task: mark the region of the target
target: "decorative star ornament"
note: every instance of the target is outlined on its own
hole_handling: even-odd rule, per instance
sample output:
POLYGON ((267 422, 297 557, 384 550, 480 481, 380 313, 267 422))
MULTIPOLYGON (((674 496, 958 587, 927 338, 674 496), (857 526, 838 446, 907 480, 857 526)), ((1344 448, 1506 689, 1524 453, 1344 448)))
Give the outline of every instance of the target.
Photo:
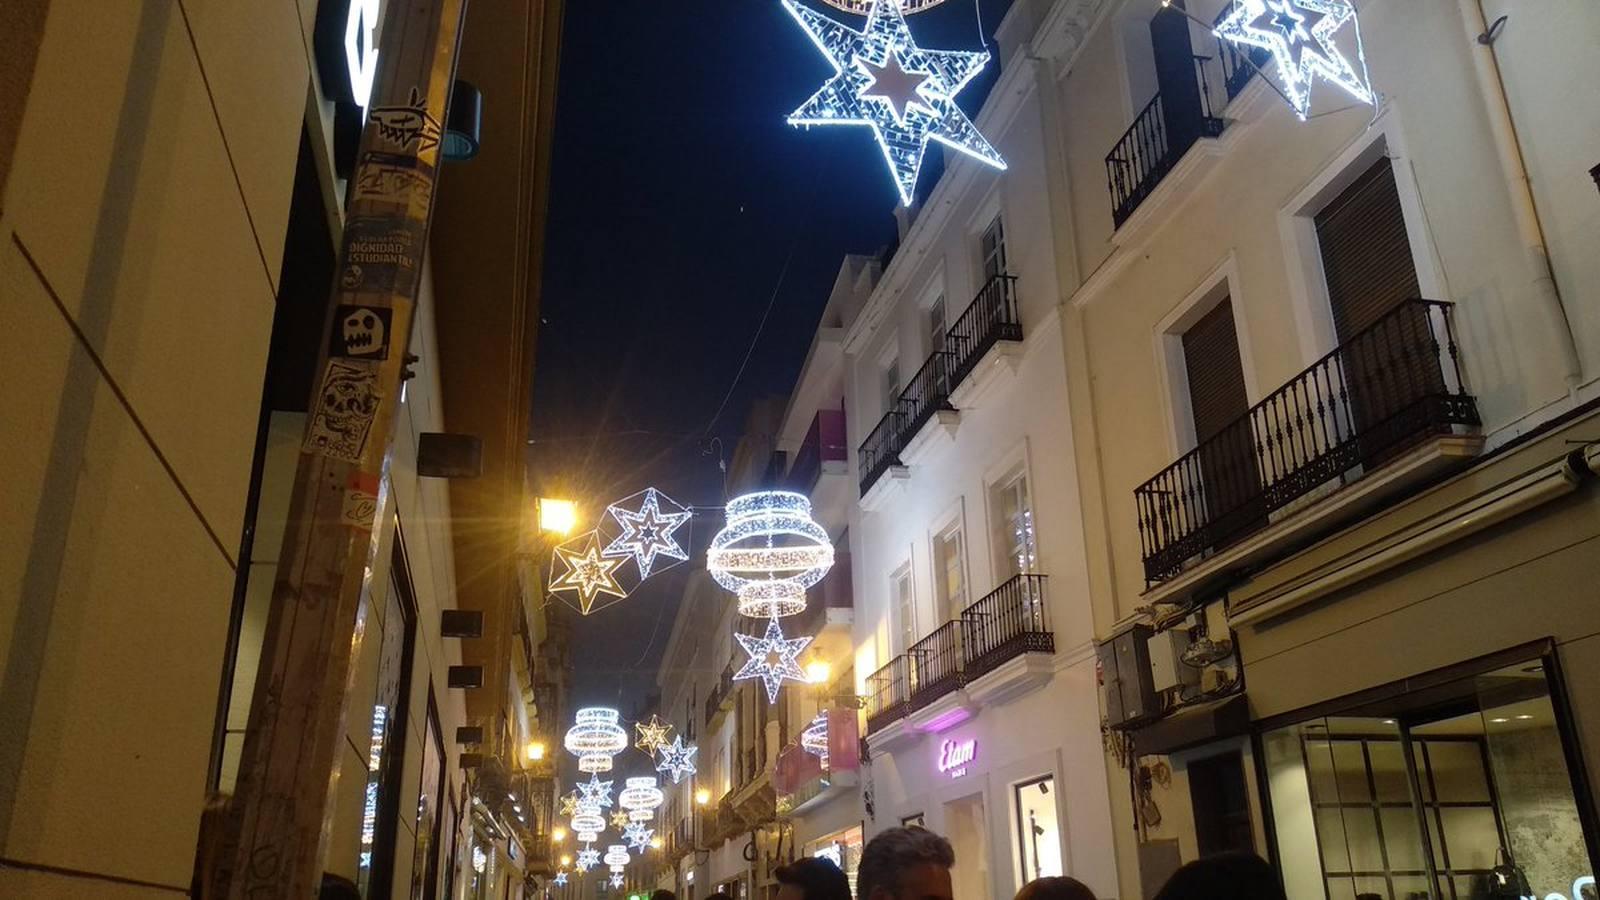
POLYGON ((637 723, 635 727, 637 738, 635 746, 640 750, 654 756, 658 750, 668 742, 668 736, 672 728, 670 723, 661 722, 657 715, 652 714, 649 721, 637 723))
POLYGON ((899 0, 872 0, 864 30, 858 32, 793 0, 781 2, 835 69, 835 73, 818 91, 787 118, 791 126, 852 125, 871 127, 894 179, 902 204, 912 204, 916 182, 930 140, 935 140, 1002 171, 1006 162, 955 103, 955 97, 987 64, 990 57, 985 51, 924 50, 916 45, 907 26, 899 0))
POLYGON ((568 882, 568 874, 564 869, 556 873, 552 880, 552 883, 557 886, 565 886, 568 882))
POLYGON ((592 775, 589 783, 578 782, 577 786, 580 796, 579 804, 588 804, 598 808, 608 808, 612 806, 611 792, 613 781, 600 781, 597 775, 592 775))
POLYGON ((649 844, 655 830, 646 827, 643 823, 629 823, 627 827, 623 829, 623 840, 636 851, 643 851, 649 844))
POLYGON ((698 749, 695 745, 685 745, 681 735, 674 737, 673 743, 662 746, 656 771, 669 773, 674 784, 679 783, 685 775, 694 775, 697 771, 693 761, 698 749))
POLYGON ((578 792, 575 790, 561 797, 560 804, 560 817, 565 818, 571 818, 577 811, 577 807, 580 801, 578 792))
POLYGON ((610 818, 612 827, 621 830, 626 828, 631 822, 631 818, 629 812, 625 810, 618 810, 613 812, 610 818))
POLYGON ((578 593, 581 614, 587 615, 591 611, 598 596, 604 593, 621 599, 628 596, 614 576, 615 570, 622 564, 623 559, 604 557, 594 532, 577 541, 581 548, 573 548, 565 544, 555 547, 555 555, 566 567, 564 574, 550 583, 551 592, 574 591, 578 593))
POLYGON ((770 703, 775 703, 783 680, 806 681, 806 675, 797 662, 797 657, 813 639, 809 636, 791 639, 784 638, 777 619, 769 619, 765 635, 759 638, 737 633, 733 635, 751 659, 733 676, 735 680, 760 677, 763 681, 770 703))
POLYGON ((609 879, 610 886, 615 888, 624 886, 624 877, 622 873, 612 873, 609 879))
POLYGON ((586 872, 600 862, 600 852, 592 847, 586 847, 577 854, 575 865, 580 872, 586 872))
POLYGON ((1365 72, 1365 63, 1356 11, 1349 0, 1234 0, 1232 11, 1213 30, 1222 39, 1267 50, 1274 58, 1284 94, 1300 119, 1305 120, 1309 107, 1312 82, 1318 76, 1343 88, 1360 102, 1374 104, 1375 96, 1365 72), (1359 73, 1335 43, 1335 36, 1346 23, 1354 23, 1357 58, 1363 70, 1359 73))
POLYGON ((637 565, 641 579, 650 577, 658 556, 680 561, 688 560, 688 554, 673 535, 683 524, 691 519, 692 514, 652 488, 643 491, 643 500, 638 511, 634 512, 618 504, 608 507, 608 512, 623 529, 623 533, 608 544, 603 552, 605 557, 631 557, 637 565), (662 511, 662 499, 676 511, 662 511))

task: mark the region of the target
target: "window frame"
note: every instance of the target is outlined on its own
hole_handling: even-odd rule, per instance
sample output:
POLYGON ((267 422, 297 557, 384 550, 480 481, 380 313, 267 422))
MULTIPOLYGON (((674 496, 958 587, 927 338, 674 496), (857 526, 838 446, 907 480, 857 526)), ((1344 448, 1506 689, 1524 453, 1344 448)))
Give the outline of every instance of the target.
POLYGON ((1003 211, 997 211, 987 224, 980 230, 978 242, 979 258, 980 287, 993 278, 1009 273, 1009 259, 1003 211), (998 260, 999 265, 993 273, 989 271, 991 260, 998 260), (986 247, 991 235, 995 235, 995 243, 992 249, 986 247))
POLYGON ((911 563, 907 561, 893 571, 890 576, 890 590, 893 601, 894 631, 901 644, 898 649, 899 655, 904 653, 921 637, 918 632, 915 587, 911 563))

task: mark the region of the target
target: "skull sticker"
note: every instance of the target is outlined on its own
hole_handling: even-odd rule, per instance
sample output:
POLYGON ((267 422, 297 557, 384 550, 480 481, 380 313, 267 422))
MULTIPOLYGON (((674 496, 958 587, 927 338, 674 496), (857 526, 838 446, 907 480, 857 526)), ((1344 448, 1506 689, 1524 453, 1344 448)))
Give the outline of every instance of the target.
POLYGON ((392 311, 388 308, 342 305, 337 308, 329 355, 335 357, 371 360, 387 359, 388 354, 392 311))
POLYGON ((379 407, 381 398, 373 373, 362 365, 329 360, 308 425, 305 450, 348 462, 359 463, 379 407))

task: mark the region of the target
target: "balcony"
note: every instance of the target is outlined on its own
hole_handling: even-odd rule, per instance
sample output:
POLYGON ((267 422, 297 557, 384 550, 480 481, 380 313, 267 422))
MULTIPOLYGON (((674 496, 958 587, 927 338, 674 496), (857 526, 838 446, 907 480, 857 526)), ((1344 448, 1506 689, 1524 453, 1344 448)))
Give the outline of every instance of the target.
POLYGON ((1108 186, 1112 197, 1114 226, 1120 228, 1161 182, 1194 143, 1202 137, 1214 138, 1221 135, 1226 123, 1213 112, 1211 57, 1193 55, 1196 92, 1187 91, 1169 98, 1158 92, 1136 116, 1132 124, 1105 158, 1108 186))
POLYGON ((947 333, 943 346, 935 350, 908 382, 891 409, 882 418, 858 449, 861 493, 864 503, 884 474, 922 452, 930 439, 921 433, 930 422, 942 421, 945 435, 953 435, 955 416, 954 398, 962 396, 964 387, 977 373, 986 373, 991 367, 984 364, 999 347, 1021 343, 1022 329, 1016 291, 1017 276, 999 273, 988 280, 947 333))
POLYGON ((1387 476, 1396 469, 1415 478, 1426 474, 1418 466, 1449 463, 1448 454, 1416 457, 1409 449, 1481 424, 1474 399, 1463 389, 1450 303, 1410 299, 1353 336, 1213 436, 1137 488, 1135 495, 1145 577, 1150 586, 1174 578, 1294 513, 1296 503, 1322 500, 1323 493, 1349 492, 1361 482, 1400 483, 1387 476))
POLYGON ((1013 577, 970 606, 868 678, 867 734, 878 734, 894 722, 910 717, 916 730, 939 731, 969 716, 976 702, 994 702, 1036 683, 1042 673, 1021 665, 1013 675, 986 678, 1028 654, 1054 654, 1055 644, 1047 619, 1043 574, 1022 574, 1013 577), (967 695, 950 699, 965 687, 967 695))
POLYGON ((812 591, 813 602, 808 603, 807 608, 793 618, 793 633, 814 635, 814 647, 825 629, 840 626, 847 635, 849 627, 853 622, 853 593, 850 556, 847 551, 836 551, 833 566, 812 591))
POLYGON ((705 705, 705 727, 707 734, 714 730, 724 714, 732 708, 734 702, 733 689, 733 669, 731 661, 723 670, 716 683, 708 694, 705 705))
POLYGON ((844 469, 848 462, 845 413, 843 409, 824 409, 818 411, 801 445, 796 451, 786 479, 788 489, 809 495, 813 493, 825 470, 832 468, 844 469))

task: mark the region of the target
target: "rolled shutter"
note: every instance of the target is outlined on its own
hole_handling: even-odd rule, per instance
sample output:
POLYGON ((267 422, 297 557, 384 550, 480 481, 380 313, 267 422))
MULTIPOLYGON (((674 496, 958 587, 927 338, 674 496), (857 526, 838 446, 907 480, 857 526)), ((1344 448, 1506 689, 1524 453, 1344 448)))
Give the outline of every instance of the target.
POLYGON ((1382 157, 1314 217, 1335 326, 1341 345, 1406 300, 1420 296, 1418 281, 1391 163, 1387 157, 1382 157))

